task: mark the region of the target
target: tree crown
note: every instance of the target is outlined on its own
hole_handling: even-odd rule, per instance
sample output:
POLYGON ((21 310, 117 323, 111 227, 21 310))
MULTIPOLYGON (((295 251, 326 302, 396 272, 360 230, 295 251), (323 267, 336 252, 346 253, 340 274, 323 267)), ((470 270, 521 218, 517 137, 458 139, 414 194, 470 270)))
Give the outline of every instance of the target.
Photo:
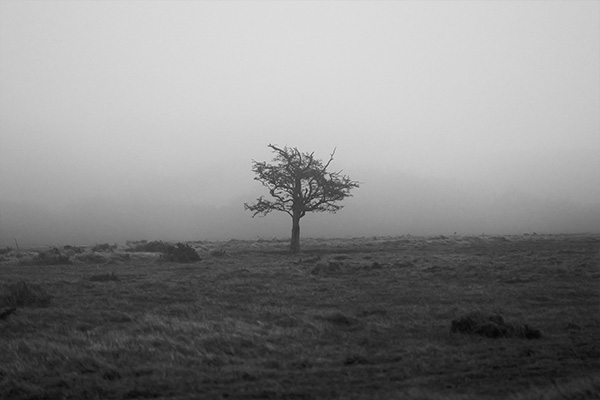
POLYGON ((274 200, 267 200, 261 195, 253 205, 245 204, 245 208, 253 212, 253 216, 260 214, 265 215, 274 210, 285 212, 293 217, 295 212, 300 218, 308 212, 329 212, 334 213, 344 207, 336 203, 351 195, 349 190, 359 187, 359 182, 350 180, 348 176, 342 175, 342 171, 332 172, 326 170, 333 160, 335 149, 330 155, 328 161, 324 163, 314 157, 314 153, 301 153, 297 148, 281 147, 269 144, 275 155, 272 163, 253 161, 252 171, 257 175, 254 179, 261 182, 269 191, 274 200))

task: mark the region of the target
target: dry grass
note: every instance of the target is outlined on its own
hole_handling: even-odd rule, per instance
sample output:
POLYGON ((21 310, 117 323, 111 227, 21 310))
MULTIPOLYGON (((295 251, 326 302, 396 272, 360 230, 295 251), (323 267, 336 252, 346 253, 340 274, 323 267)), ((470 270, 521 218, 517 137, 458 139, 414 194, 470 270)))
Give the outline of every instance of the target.
POLYGON ((5 307, 46 307, 50 305, 51 301, 51 297, 41 285, 37 284, 32 284, 21 280, 16 282, 3 284, 0 288, 0 306, 5 307))
POLYGON ((41 289, 53 300, 43 308, 22 303, 15 314, 0 322, 0 398, 12 399, 57 398, 152 398, 395 399, 457 399, 502 398, 525 399, 600 398, 600 299, 599 238, 595 236, 540 236, 523 238, 399 238, 305 241, 303 254, 294 257, 283 254, 287 242, 206 242, 194 244, 200 254, 220 250, 228 257, 209 257, 195 264, 177 264, 134 258, 109 265, 24 266, 13 263, 1 263, 2 299, 7 299, 6 288, 20 281, 33 291, 41 289), (518 337, 494 338, 450 332, 451 322, 473 312, 503 316, 504 320, 540 329, 542 338, 531 340, 518 337))

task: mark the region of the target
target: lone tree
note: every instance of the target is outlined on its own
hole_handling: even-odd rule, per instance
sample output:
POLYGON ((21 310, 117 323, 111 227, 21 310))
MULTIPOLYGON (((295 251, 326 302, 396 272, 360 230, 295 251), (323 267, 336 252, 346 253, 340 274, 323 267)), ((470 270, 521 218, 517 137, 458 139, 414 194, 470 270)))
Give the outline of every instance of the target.
POLYGON ((314 158, 314 153, 301 153, 297 148, 279 147, 269 144, 275 155, 272 164, 261 162, 253 161, 252 171, 257 175, 254 179, 261 182, 264 186, 268 188, 273 200, 267 200, 261 195, 254 204, 244 203, 245 209, 253 212, 253 217, 259 214, 265 215, 272 211, 281 211, 290 215, 292 219, 292 230, 290 252, 297 253, 300 249, 300 229, 299 220, 309 212, 327 212, 334 213, 344 207, 336 203, 351 195, 349 190, 359 187, 359 183, 338 172, 326 171, 332 161, 335 153, 335 148, 326 163, 314 158))

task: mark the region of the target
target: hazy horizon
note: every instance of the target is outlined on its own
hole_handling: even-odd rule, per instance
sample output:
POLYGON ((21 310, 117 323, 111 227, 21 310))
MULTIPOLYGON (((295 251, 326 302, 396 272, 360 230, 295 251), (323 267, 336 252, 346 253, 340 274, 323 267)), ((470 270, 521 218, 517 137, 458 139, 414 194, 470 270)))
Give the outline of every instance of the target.
POLYGON ((362 183, 338 214, 310 214, 301 220, 301 237, 345 237, 397 235, 559 233, 600 232, 600 2, 458 1, 351 2, 137 2, 3 1, 0 10, 0 247, 49 245, 152 240, 196 240, 282 238, 289 236, 292 221, 283 213, 254 218, 242 205, 268 193, 252 176, 251 162, 272 159, 268 143, 296 147, 324 159, 337 147, 332 167, 362 183))

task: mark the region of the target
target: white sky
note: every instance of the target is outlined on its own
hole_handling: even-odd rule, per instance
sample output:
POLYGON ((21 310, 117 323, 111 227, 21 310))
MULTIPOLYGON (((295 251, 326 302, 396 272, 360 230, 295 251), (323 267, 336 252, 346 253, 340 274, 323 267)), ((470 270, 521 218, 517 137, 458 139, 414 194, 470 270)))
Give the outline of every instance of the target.
POLYGON ((90 198, 212 205, 251 200, 261 187, 252 180, 251 160, 270 160, 267 143, 294 146, 323 158, 337 145, 334 167, 365 183, 355 194, 356 199, 411 194, 392 192, 367 180, 372 176, 410 176, 454 186, 471 198, 477 192, 511 193, 581 206, 597 206, 600 214, 600 1, 351 1, 311 2, 160 1, 0 1, 0 200, 63 207, 90 198))

